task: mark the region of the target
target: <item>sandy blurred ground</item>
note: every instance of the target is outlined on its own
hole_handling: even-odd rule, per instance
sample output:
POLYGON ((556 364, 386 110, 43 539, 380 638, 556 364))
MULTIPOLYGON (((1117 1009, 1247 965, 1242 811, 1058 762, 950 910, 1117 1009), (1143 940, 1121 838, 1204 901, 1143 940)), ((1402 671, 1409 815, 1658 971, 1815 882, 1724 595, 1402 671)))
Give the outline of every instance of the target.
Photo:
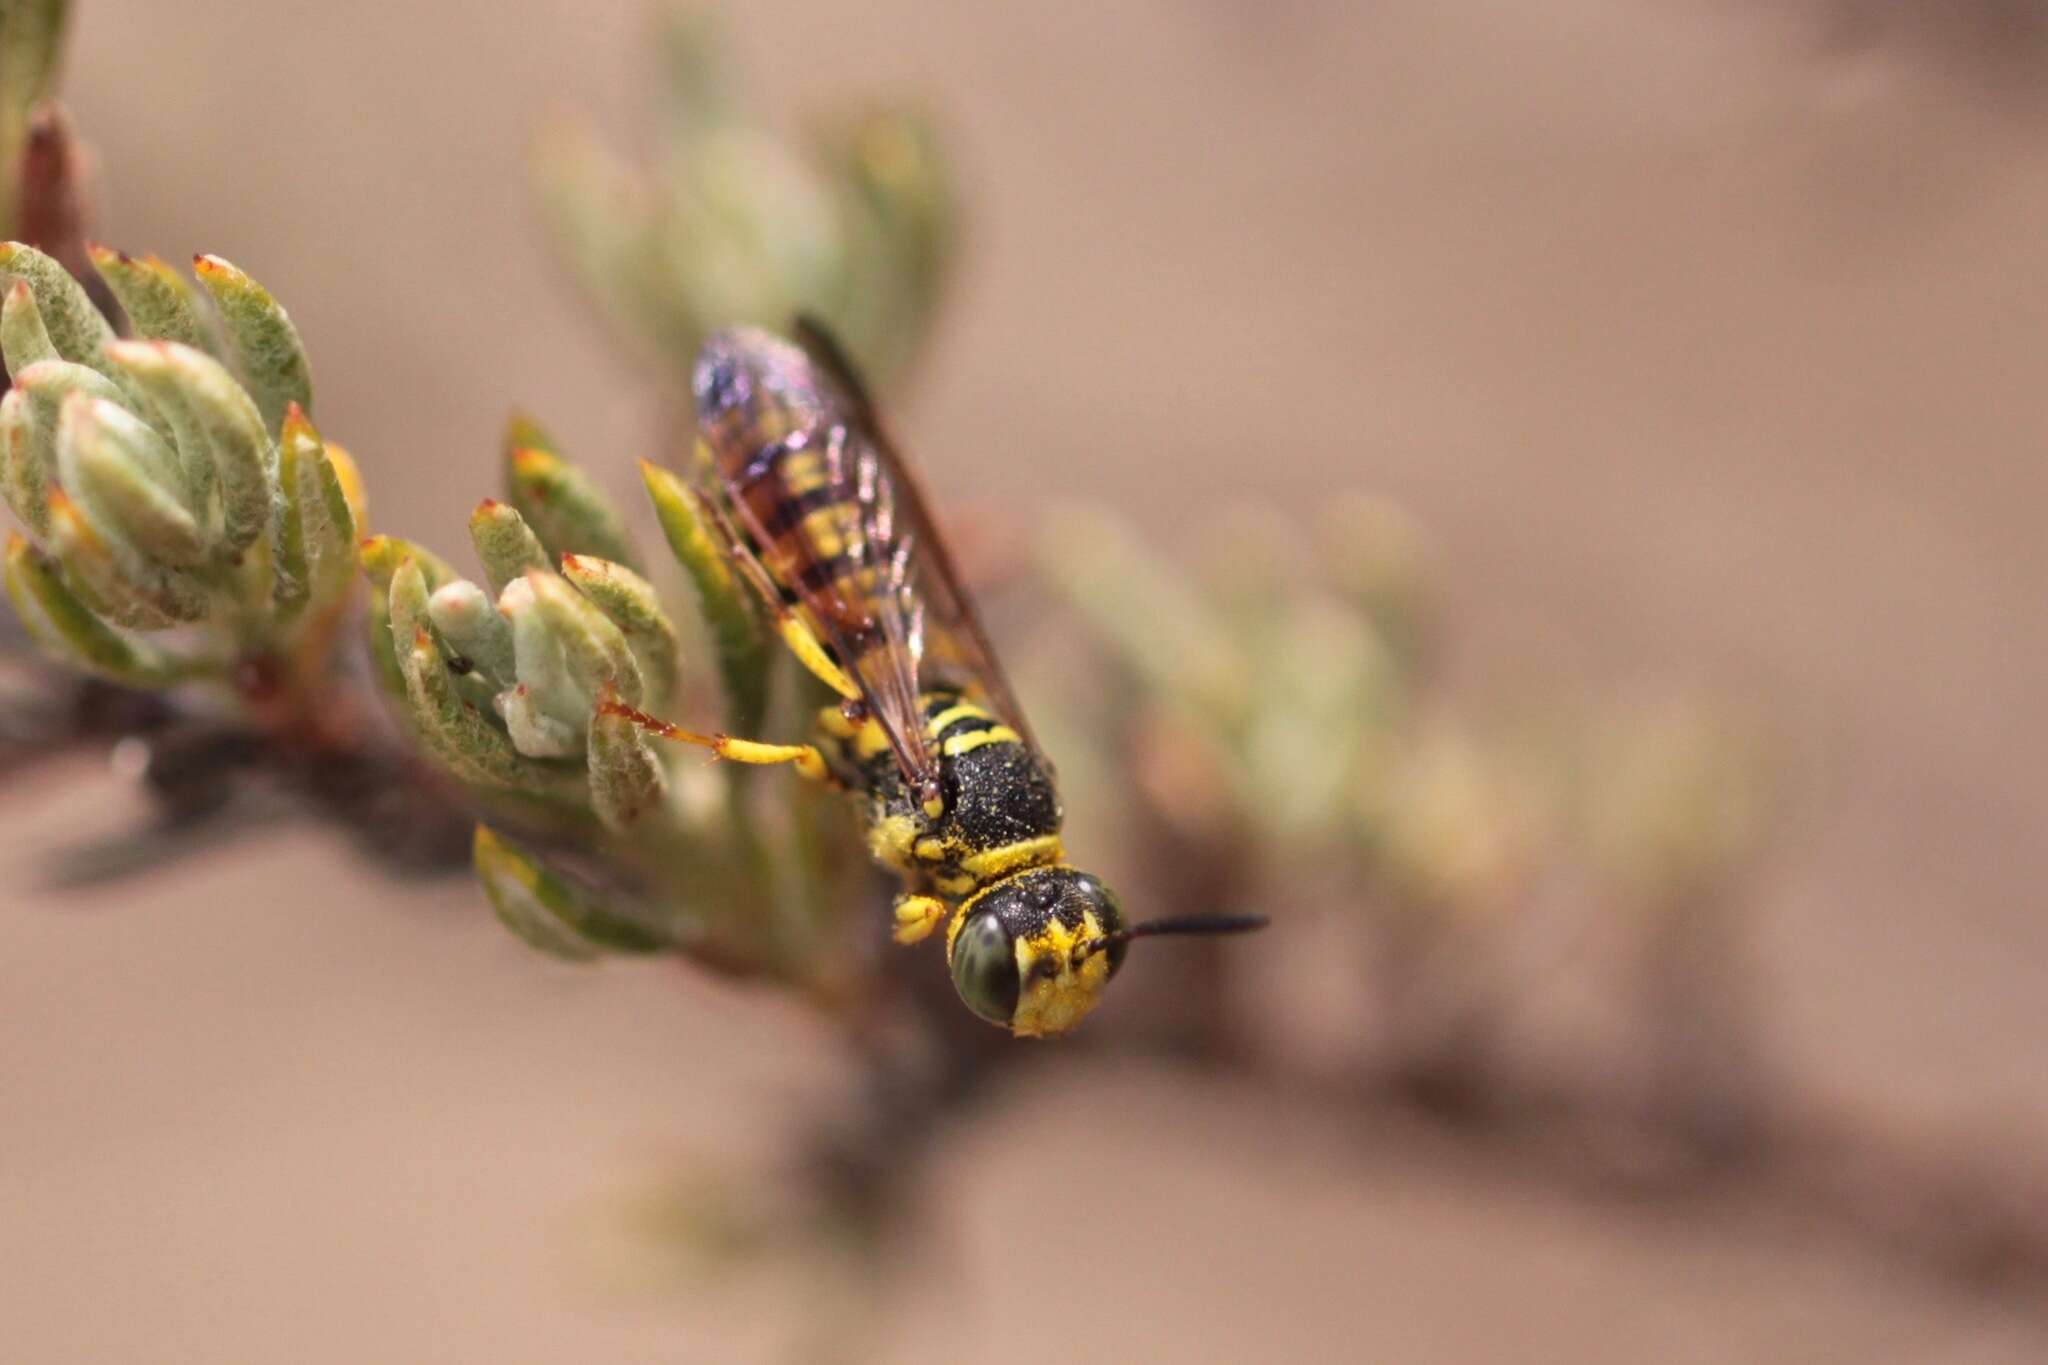
MULTIPOLYGON (((2048 504, 2048 107, 2029 93, 2048 54, 1909 29, 1858 37, 1810 5, 1701 0, 939 6, 887 0, 843 8, 780 0, 733 15, 769 105, 794 110, 882 85, 921 88, 953 120, 975 207, 970 264, 907 422, 939 489, 1035 500, 1084 488, 1162 531, 1237 498, 1304 510, 1333 485, 1390 492, 1440 535, 1464 687, 1485 697, 1532 673, 1572 692, 1695 678, 1779 717, 1810 776, 1758 913, 1773 1040, 1813 1087, 1910 1126, 2048 1134, 2048 840, 2048 663, 2039 510, 2048 504)), ((742 1153, 836 1074, 826 1042, 774 1005, 664 970, 565 971, 524 954, 461 886, 396 891, 359 880, 339 847, 310 831, 207 857, 135 890, 58 900, 34 891, 37 852, 74 824, 118 828, 118 785, 87 770, 0 797, 0 1360, 771 1359, 787 1338, 788 1298, 773 1281, 688 1286, 635 1262, 625 1206, 699 1156, 742 1153)), ((2041 1360, 2048 1335, 1767 1211, 1660 1213, 1579 1202, 1398 1134, 1365 1144, 1335 1121, 1149 1070, 1088 1066, 1022 1093, 951 1147, 935 1172, 937 1228, 888 1308, 891 1358, 1962 1361, 2041 1360), (1017 1206, 1024 1169, 1063 1158, 1099 1171, 1100 1219, 1017 1206), (1075 1295, 1076 1266, 1118 1290, 1117 1302, 1039 1321, 1018 1294, 1075 1295)), ((387 530, 455 543, 509 405, 531 406, 624 488, 654 429, 648 403, 544 257, 520 183, 525 135, 547 105, 588 106, 624 138, 643 111, 637 7, 548 3, 318 6, 83 0, 70 97, 103 156, 117 245, 228 254, 286 297, 315 355, 322 423, 360 455, 387 530)))

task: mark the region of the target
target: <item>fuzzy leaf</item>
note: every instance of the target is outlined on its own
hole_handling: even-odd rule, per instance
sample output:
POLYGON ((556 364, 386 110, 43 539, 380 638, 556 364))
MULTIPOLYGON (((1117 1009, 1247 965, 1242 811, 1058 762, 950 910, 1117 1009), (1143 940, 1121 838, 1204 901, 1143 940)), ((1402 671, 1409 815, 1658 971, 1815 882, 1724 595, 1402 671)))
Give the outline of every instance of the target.
POLYGON ((556 957, 571 960, 592 960, 605 951, 643 956, 673 948, 675 939, 643 917, 626 914, 601 902, 589 891, 571 884, 545 867, 532 853, 484 826, 477 826, 472 865, 500 921, 530 946, 556 957))
POLYGON ((278 497, 274 541, 276 619, 287 624, 310 604, 325 605, 352 579, 356 561, 354 512, 320 437, 295 403, 288 408, 281 431, 278 468, 278 497))
POLYGON ((209 546, 191 512, 182 503, 175 457, 154 430, 124 407, 74 391, 66 400, 61 416, 58 449, 60 478, 67 489, 99 524, 117 530, 121 538, 151 559, 174 566, 195 567, 206 560, 209 546))
POLYGON ((68 588, 56 563, 15 533, 8 541, 5 554, 5 583, 7 594, 25 628, 42 647, 65 664, 128 686, 159 687, 175 683, 193 672, 191 663, 109 627, 68 588))
POLYGON ((626 833, 652 812, 663 806, 667 792, 666 772, 643 730, 629 719, 600 706, 589 725, 588 766, 592 807, 607 827, 617 832, 626 833))
POLYGON ((659 709, 674 695, 679 676, 680 652, 676 629, 667 616, 652 585, 631 570, 605 560, 570 554, 562 556, 561 571, 566 579, 617 626, 624 635, 642 672, 646 705, 659 709))
POLYGON ((13 392, 21 394, 24 442, 17 460, 11 459, 10 501, 29 529, 42 539, 48 532, 47 499, 36 491, 47 489, 58 477, 57 443, 63 404, 73 392, 119 405, 126 397, 116 384, 95 370, 61 359, 50 359, 27 366, 14 375, 13 392))
POLYGON ((689 486, 673 472, 644 461, 640 469, 668 545, 693 582, 718 660, 726 704, 727 729, 743 735, 758 733, 765 714, 772 653, 762 617, 706 524, 706 515, 689 486))
POLYGON ((0 354, 10 375, 16 374, 37 361, 60 358, 48 333, 35 302, 33 293, 25 282, 17 279, 7 290, 4 305, 0 305, 0 354))
POLYGON ((521 683, 499 693, 493 700, 494 708, 504 721, 514 747, 522 754, 535 758, 561 758, 582 757, 587 749, 587 740, 577 727, 546 712, 541 699, 531 687, 521 683))
POLYGON ((279 434, 288 408, 295 403, 304 413, 312 412, 313 400, 309 366, 296 328, 270 292, 232 264, 217 256, 195 256, 194 273, 213 300, 268 432, 279 434))
POLYGON ((204 351, 211 351, 189 284, 169 264, 153 254, 139 258, 95 244, 89 248, 92 263, 126 313, 134 334, 141 339, 170 341, 204 351))
POLYGON ((390 536, 370 536, 358 546, 358 560, 369 586, 365 626, 372 662, 378 682, 395 702, 408 702, 407 686, 394 637, 390 613, 390 591, 396 572, 407 560, 415 561, 430 591, 458 577, 452 567, 422 547, 390 536))
POLYGON ((473 784, 539 795, 561 795, 567 786, 565 771, 548 767, 519 754, 504 730, 489 721, 455 690, 444 658, 425 625, 421 623, 400 655, 412 720, 418 734, 436 758, 456 776, 473 784))
POLYGON ((387 584, 387 607, 392 631, 396 639, 409 640, 426 627, 429 596, 423 571, 418 562, 409 558, 400 563, 387 584))
POLYGON ((632 567, 636 560, 621 517, 592 480, 579 467, 543 450, 514 448, 507 454, 507 480, 510 500, 532 528, 550 555, 588 554, 632 567))
POLYGON ((14 373, 13 386, 28 396, 30 416, 38 425, 47 424, 49 445, 54 449, 56 419, 65 398, 74 391, 122 406, 128 405, 128 394, 114 381, 95 369, 59 358, 38 361, 14 373))
POLYGON ((429 593, 450 582, 459 580, 460 576, 445 560, 424 547, 398 537, 376 535, 365 538, 359 548, 358 557, 365 575, 375 588, 388 589, 397 571, 409 559, 417 564, 429 593))
POLYGON ((24 527, 41 542, 49 533, 48 493, 51 481, 50 470, 35 445, 27 399, 17 387, 0 398, 0 492, 24 527))
POLYGON ((336 442, 330 440, 322 442, 326 457, 332 467, 352 518, 360 533, 367 525, 367 497, 365 485, 358 465, 352 454, 336 442))
POLYGON ((621 631, 613 622, 556 574, 530 571, 525 580, 531 591, 542 620, 562 646, 570 675, 584 695, 593 699, 609 687, 627 704, 638 706, 643 700, 643 683, 636 660, 621 631))
POLYGON ((29 285, 49 339, 63 358, 98 369, 112 377, 113 373, 102 351, 115 335, 80 283, 56 261, 33 247, 17 242, 0 243, 0 275, 14 275, 29 285))
POLYGON ((514 412, 508 420, 501 447, 506 453, 523 449, 537 450, 560 457, 562 453, 560 445, 546 429, 531 415, 523 412, 514 412))
POLYGON ((487 498, 475 508, 469 521, 472 541, 493 593, 502 593, 506 585, 534 570, 546 571, 550 566, 547 552, 519 512, 508 504, 487 498))
POLYGON ((208 599, 203 589, 185 572, 154 565, 91 522, 62 490, 54 487, 49 492, 51 548, 91 607, 117 624, 136 629, 160 629, 176 623, 199 621, 207 615, 208 599))
POLYGON ((510 625, 489 598, 475 583, 458 579, 436 589, 427 600, 427 612, 433 624, 456 655, 467 661, 477 679, 493 693, 512 686, 515 680, 513 640, 510 625))
POLYGON ((270 527, 274 503, 270 471, 272 445, 255 402, 216 359, 189 346, 167 341, 129 341, 108 346, 108 358, 142 390, 171 425, 194 507, 209 508, 213 487, 219 486, 222 552, 237 556, 270 527))
MULTIPOLYGON (((564 643, 540 608, 530 577, 523 576, 507 585, 497 604, 513 629, 517 688, 498 697, 497 705, 522 753, 550 756, 582 755, 584 735, 596 693, 579 682, 569 667, 564 643), (540 716, 554 724, 540 724, 540 716)), ((552 577, 539 570, 532 577, 552 577)))

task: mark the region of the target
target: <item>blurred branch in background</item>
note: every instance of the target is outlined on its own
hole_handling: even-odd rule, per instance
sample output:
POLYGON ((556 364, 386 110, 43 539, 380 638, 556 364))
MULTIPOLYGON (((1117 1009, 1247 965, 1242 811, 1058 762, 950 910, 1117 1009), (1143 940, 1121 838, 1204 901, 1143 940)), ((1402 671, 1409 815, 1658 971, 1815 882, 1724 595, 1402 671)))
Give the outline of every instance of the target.
POLYGON ((957 210, 951 176, 930 121, 908 106, 877 100, 863 110, 814 116, 800 142, 787 141, 742 105, 745 83, 732 69, 718 23, 708 8, 664 8, 652 48, 661 62, 660 148, 649 165, 633 167, 609 151, 583 118, 559 115, 542 129, 532 157, 540 211, 559 255, 612 330, 639 356, 652 360, 661 383, 679 390, 706 338, 736 322, 781 327, 800 311, 823 317, 880 388, 893 389, 923 347, 954 256, 957 210))
POLYGON ((1079 805, 1126 812, 1144 858, 1132 893, 1205 909, 1271 908, 1284 934, 1334 922, 1376 1018, 1335 1076, 1270 1041, 1291 1003, 1244 981, 1247 957, 1217 954, 1192 984, 1197 1015, 1226 1040, 1213 1059, 1367 1112, 1407 1112, 1536 1176, 1596 1192, 1752 1201, 1812 1217, 1971 1286, 2038 1307, 2048 1286, 2048 1167, 2037 1136, 2025 1151, 1951 1139, 1912 1143, 1806 1093, 1771 1052, 1766 986, 1751 958, 1751 903, 1774 832, 1791 820, 1781 744, 1735 710, 1685 695, 1575 707, 1535 737, 1469 717, 1430 667, 1442 634, 1424 537, 1396 508, 1358 496, 1329 507, 1316 538, 1278 518, 1242 515, 1185 543, 1217 548, 1201 569, 1161 557, 1102 512, 1077 512, 1051 525, 1037 559, 1095 645, 1097 668, 1066 666, 1034 693, 1059 699, 1050 727, 1095 736, 1097 760, 1067 771, 1079 805), (1562 1045, 1538 1051, 1521 1036, 1548 995, 1593 993, 1562 1045))

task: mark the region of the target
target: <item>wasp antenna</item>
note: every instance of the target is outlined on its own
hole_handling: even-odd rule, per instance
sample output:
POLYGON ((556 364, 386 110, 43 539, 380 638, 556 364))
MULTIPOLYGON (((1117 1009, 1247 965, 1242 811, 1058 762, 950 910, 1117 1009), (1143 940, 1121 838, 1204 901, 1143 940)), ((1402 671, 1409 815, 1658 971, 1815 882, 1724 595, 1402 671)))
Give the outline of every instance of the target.
POLYGON ((1085 955, 1092 955, 1115 945, 1143 937, 1236 934, 1251 932, 1268 927, 1270 920, 1267 916, 1252 914, 1238 915, 1199 915, 1163 918, 1144 921, 1122 930, 1090 940, 1085 949, 1085 955))

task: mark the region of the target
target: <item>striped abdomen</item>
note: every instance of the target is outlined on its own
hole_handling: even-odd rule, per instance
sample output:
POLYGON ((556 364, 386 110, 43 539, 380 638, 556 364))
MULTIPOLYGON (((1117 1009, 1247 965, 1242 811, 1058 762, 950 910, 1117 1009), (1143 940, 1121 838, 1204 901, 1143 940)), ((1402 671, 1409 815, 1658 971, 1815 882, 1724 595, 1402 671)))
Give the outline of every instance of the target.
POLYGON ((877 571, 862 562, 866 533, 854 482, 845 466, 847 431, 830 398, 818 388, 801 353, 783 344, 758 341, 708 346, 698 374, 700 429, 719 477, 735 509, 737 523, 777 586, 791 599, 802 597, 849 635, 859 635, 876 614, 868 598, 877 571))

